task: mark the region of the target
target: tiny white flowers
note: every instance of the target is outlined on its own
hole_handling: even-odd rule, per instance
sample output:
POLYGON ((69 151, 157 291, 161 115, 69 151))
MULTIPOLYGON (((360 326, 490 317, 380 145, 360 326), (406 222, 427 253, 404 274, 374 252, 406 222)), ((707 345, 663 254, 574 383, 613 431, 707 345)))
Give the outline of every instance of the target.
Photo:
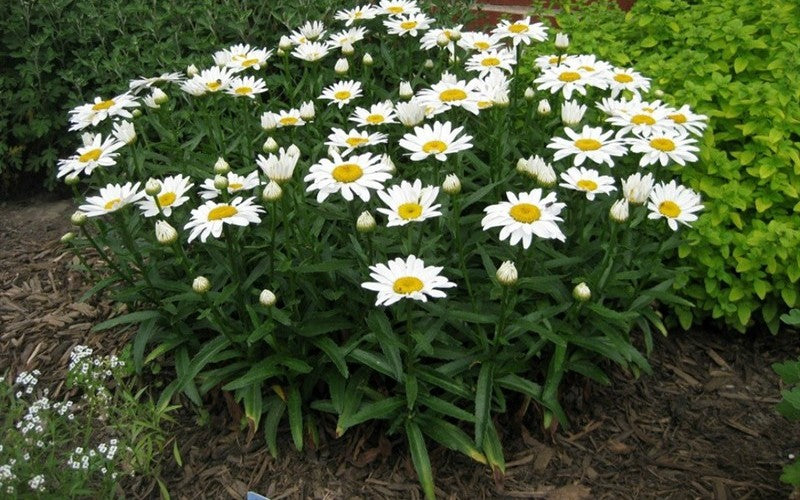
POLYGON ((448 281, 446 277, 441 276, 442 267, 426 266, 422 260, 411 254, 405 259, 397 258, 386 263, 370 266, 370 277, 375 281, 362 283, 361 287, 377 292, 376 306, 384 305, 388 306, 404 299, 411 299, 426 302, 428 297, 437 298, 443 298, 447 295, 440 289, 455 287, 455 283, 448 281))
POLYGON ((391 186, 387 190, 378 192, 378 196, 389 208, 378 208, 377 211, 388 216, 388 227, 405 225, 411 222, 418 222, 441 215, 439 211, 441 204, 434 204, 439 192, 439 188, 432 186, 422 186, 422 181, 417 179, 412 183, 403 180, 400 185, 391 186))
POLYGON ((446 161, 446 155, 472 148, 472 136, 464 134, 459 137, 464 127, 453 128, 450 122, 435 122, 431 125, 425 124, 420 127, 415 127, 413 133, 405 134, 399 142, 400 146, 411 152, 410 156, 412 161, 420 161, 432 155, 439 161, 446 161))
POLYGON ((691 189, 677 184, 674 180, 666 184, 662 183, 656 184, 650 193, 648 207, 650 211, 647 218, 652 219, 665 218, 670 228, 675 232, 678 228, 678 223, 688 226, 690 222, 696 221, 698 217, 695 213, 704 208, 699 195, 691 189))
POLYGON ((587 158, 596 163, 600 164, 605 163, 611 167, 615 166, 612 157, 626 155, 626 147, 619 141, 611 138, 613 131, 604 131, 599 127, 594 128, 587 125, 579 132, 565 127, 564 132, 569 138, 554 137, 546 147, 556 150, 554 157, 556 161, 571 155, 575 155, 574 166, 580 166, 587 158))
POLYGON ((317 190, 317 202, 322 202, 331 194, 339 192, 346 201, 353 201, 354 195, 367 202, 370 197, 370 190, 379 191, 383 189, 383 183, 392 177, 389 165, 379 156, 368 153, 360 155, 351 155, 345 159, 336 152, 332 152, 331 159, 324 158, 310 167, 309 174, 303 179, 311 184, 305 189, 309 192, 317 190))
POLYGON ((559 215, 565 204, 557 202, 556 194, 552 192, 542 198, 543 193, 541 189, 534 189, 529 192, 516 194, 511 192, 506 193, 507 201, 492 205, 484 209, 487 215, 482 219, 481 224, 484 231, 498 226, 502 228, 499 237, 501 241, 508 239, 511 245, 515 245, 521 242, 525 250, 531 245, 533 235, 547 239, 555 239, 563 241, 567 238, 556 223, 563 220, 559 215))
POLYGON ((80 206, 79 210, 84 213, 86 217, 96 217, 117 211, 123 207, 140 199, 145 194, 144 191, 140 191, 140 182, 133 184, 129 182, 123 185, 117 184, 110 184, 100 189, 98 196, 93 196, 87 197, 86 203, 80 206))
POLYGON ((340 109, 345 105, 349 103, 354 99, 362 95, 361 88, 361 83, 353 80, 338 82, 324 89, 319 98, 331 101, 330 104, 337 104, 340 109))
POLYGON ((260 214, 264 209, 254 204, 255 197, 246 198, 236 197, 232 201, 219 203, 209 200, 199 207, 191 211, 191 219, 184 227, 184 229, 192 229, 187 242, 192 241, 199 236, 204 244, 210 235, 217 239, 221 236, 224 223, 239 226, 246 226, 252 223, 261 223, 260 214))
POLYGON ((594 200, 596 194, 607 194, 616 190, 613 177, 600 175, 598 171, 581 167, 572 167, 560 175, 565 182, 558 184, 568 189, 585 192, 587 200, 594 200))

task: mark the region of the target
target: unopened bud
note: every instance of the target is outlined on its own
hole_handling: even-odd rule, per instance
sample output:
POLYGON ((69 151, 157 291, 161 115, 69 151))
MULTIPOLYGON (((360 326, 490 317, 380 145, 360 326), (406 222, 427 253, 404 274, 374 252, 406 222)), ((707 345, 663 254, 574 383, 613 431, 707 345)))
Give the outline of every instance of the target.
POLYGON ((79 227, 84 225, 86 223, 87 217, 85 213, 81 211, 76 211, 71 216, 70 220, 72 224, 79 227))
POLYGON ((276 115, 270 112, 264 112, 261 117, 261 126, 265 131, 269 131, 273 130, 277 127, 278 123, 276 115))
POLYGON ((611 219, 617 222, 624 222, 628 219, 629 215, 629 203, 627 199, 623 198, 616 201, 612 206, 609 214, 611 219))
POLYGON ((399 94, 401 98, 407 99, 413 96, 413 90, 409 82, 404 81, 399 84, 399 94))
POLYGON ((215 188, 216 189, 221 191, 227 188, 229 184, 229 182, 226 176, 220 175, 215 175, 213 184, 215 188))
POLYGON ((541 99, 539 102, 538 106, 537 111, 539 114, 546 115, 550 113, 551 111, 551 107, 549 101, 545 99, 541 99))
POLYGON ((496 273, 497 278, 500 283, 505 286, 511 286, 517 283, 518 277, 518 272, 513 261, 504 261, 498 269, 496 273))
POLYGON ((133 118, 137 118, 141 116, 142 115, 142 111, 139 109, 134 109, 131 113, 133 118))
POLYGON ((383 154, 382 159, 382 163, 387 167, 387 171, 390 173, 394 173, 396 172, 396 168, 395 164, 391 158, 388 154, 383 154))
POLYGON ((424 67, 427 69, 432 69, 434 66, 434 64, 432 60, 430 59, 426 59, 424 63, 424 67))
POLYGON ((301 153, 299 148, 295 144, 291 144, 286 150, 286 153, 288 156, 299 157, 301 153))
POLYGON ((279 146, 278 144, 273 137, 268 137, 266 141, 264 143, 262 148, 265 153, 272 153, 278 150, 279 146))
POLYGON ((529 87, 527 87, 524 92, 524 97, 525 99, 530 101, 531 100, 535 97, 535 93, 533 88, 529 87))
POLYGON ((195 292, 199 294, 203 294, 209 291, 211 287, 211 283, 206 277, 202 276, 198 276, 193 280, 192 287, 195 292))
POLYGON ((448 30, 448 33, 449 39, 455 42, 459 41, 462 37, 461 31, 457 30, 448 30))
POLYGON ((369 53, 365 53, 362 59, 362 61, 363 65, 367 66, 371 66, 374 62, 372 57, 369 53))
POLYGON ((166 245, 174 243, 177 240, 178 236, 177 230, 166 221, 159 220, 155 224, 155 232, 157 241, 162 244, 166 245))
POLYGON ((330 145, 327 149, 327 153, 329 157, 340 154, 340 150, 337 146, 333 145, 330 145))
POLYGON ((218 158, 214 165, 213 169, 215 174, 222 175, 227 174, 230 170, 230 165, 225 161, 223 157, 218 157, 218 158))
POLYGON ((363 211, 359 216, 356 222, 356 227, 359 232, 366 233, 372 231, 376 226, 376 222, 372 214, 368 211, 363 211))
POLYGON ((348 43, 344 43, 341 48, 341 51, 343 55, 349 56, 353 54, 354 52, 354 48, 352 44, 348 43))
POLYGON ((276 52, 277 55, 282 57, 286 55, 286 51, 284 49, 280 48, 278 48, 276 52))
POLYGON ((78 175, 73 173, 74 174, 67 175, 64 181, 66 185, 72 186, 77 184, 80 180, 78 175))
POLYGON ((440 33, 437 37, 436 39, 436 43, 438 46, 443 48, 447 46, 450 42, 450 40, 448 36, 444 33, 440 33))
POLYGON ((169 97, 164 91, 157 87, 154 87, 151 93, 151 96, 154 102, 159 105, 166 103, 169 99, 169 97))
POLYGON ((591 291, 585 282, 580 282, 573 290, 573 297, 577 300, 583 302, 588 301, 591 297, 591 291))
POLYGON ((335 65, 334 70, 337 74, 345 74, 348 72, 349 68, 349 64, 346 58, 342 58, 338 59, 335 65))
POLYGON ((187 68, 186 72, 188 77, 192 77, 196 76, 199 72, 197 67, 193 64, 190 64, 187 68))
POLYGON ((67 232, 60 238, 60 242, 65 244, 70 242, 76 237, 75 233, 71 232, 67 232))
POLYGON ((442 187, 443 191, 448 194, 453 195, 460 193, 461 189, 461 184, 459 179, 457 175, 453 174, 448 174, 445 178, 442 187))
POLYGON ((270 181, 265 187, 262 193, 262 199, 266 202, 272 202, 277 200, 282 197, 283 191, 279 184, 274 181, 270 181))
POLYGON ((300 115, 302 119, 306 121, 312 121, 315 117, 315 107, 313 101, 307 101, 302 103, 299 110, 300 115))
POLYGON ((265 289, 260 292, 259 299, 260 304, 266 307, 271 307, 276 303, 277 297, 271 290, 265 289))
POLYGON ((287 50, 291 48, 292 47, 292 43, 290 38, 284 35, 280 37, 279 44, 279 48, 283 50, 287 50))
POLYGON ((563 33, 557 33, 555 39, 555 47, 560 50, 565 50, 569 45, 569 38, 567 34, 563 33))
POLYGON ((145 187, 145 193, 149 196, 155 196, 159 194, 162 190, 162 186, 160 182, 155 179, 151 178, 146 181, 145 187))

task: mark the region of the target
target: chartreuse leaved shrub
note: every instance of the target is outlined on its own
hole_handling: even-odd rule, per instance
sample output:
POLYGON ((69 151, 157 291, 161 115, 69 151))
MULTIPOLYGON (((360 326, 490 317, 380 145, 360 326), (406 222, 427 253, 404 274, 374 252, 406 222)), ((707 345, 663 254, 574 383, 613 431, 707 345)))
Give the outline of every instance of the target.
POLYGON ((696 310, 676 308, 682 323, 687 328, 698 315, 721 319, 740 331, 755 323, 766 323, 773 332, 777 331, 780 314, 798 305, 798 281, 800 271, 800 171, 800 25, 800 5, 792 0, 759 0, 744 2, 733 0, 656 0, 636 2, 628 14, 618 11, 611 3, 599 2, 567 9, 557 18, 561 26, 574 34, 575 46, 590 49, 618 65, 634 65, 638 70, 657 76, 656 84, 665 91, 664 101, 690 104, 696 111, 710 116, 709 127, 703 139, 699 163, 680 172, 683 182, 702 192, 709 213, 695 225, 677 254, 692 270, 676 282, 697 306, 696 310))
POLYGON ((672 293, 676 270, 663 263, 704 209, 697 193, 670 179, 673 163, 692 168, 705 118, 684 107, 677 109, 654 102, 650 79, 589 55, 569 56, 555 50, 546 27, 527 19, 499 24, 492 33, 468 32, 462 25, 440 24, 413 1, 388 0, 336 12, 332 22, 307 21, 274 44, 239 44, 193 58, 199 67, 129 82, 69 111, 70 127, 80 132, 73 153, 59 160, 57 176, 74 189, 79 211, 72 216, 80 234, 63 238, 83 261, 91 254, 108 264, 90 293, 106 290, 131 311, 95 326, 97 331, 131 323, 139 327, 131 351, 137 368, 156 362, 174 367, 175 376, 160 396, 164 406, 180 392, 199 405, 210 390, 228 391, 244 406, 244 424, 251 433, 263 431, 270 450, 276 454, 279 429, 287 427, 298 450, 317 439, 320 426, 334 419, 338 436, 367 421, 384 420, 387 432, 404 434, 426 497, 433 497, 434 485, 427 451, 432 442, 442 444, 490 467, 499 476, 506 469, 495 416, 531 408, 540 413, 544 426, 569 425, 559 397, 565 376, 572 373, 608 385, 605 368, 611 361, 634 375, 646 372, 654 334, 667 332, 653 303, 689 304, 672 293), (516 61, 526 44, 542 57, 522 76, 516 61))

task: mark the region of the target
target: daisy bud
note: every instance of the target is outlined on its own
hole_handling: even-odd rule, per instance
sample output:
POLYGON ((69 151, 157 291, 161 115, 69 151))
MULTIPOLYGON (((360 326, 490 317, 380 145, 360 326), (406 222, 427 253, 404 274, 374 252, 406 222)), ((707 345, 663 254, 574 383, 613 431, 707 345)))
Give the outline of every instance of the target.
POLYGON ((282 57, 286 55, 286 51, 284 49, 278 48, 276 52, 277 55, 282 57))
POLYGON ((496 277, 501 284, 505 286, 511 286, 517 283, 518 277, 518 272, 515 265, 512 261, 504 261, 498 269, 496 273, 496 277))
POLYGON ((65 244, 70 242, 76 237, 75 233, 71 232, 67 232, 60 238, 60 242, 65 244))
POLYGON ((202 276, 198 276, 193 280, 192 287, 195 292, 199 294, 203 294, 209 291, 211 287, 211 283, 206 277, 202 276))
POLYGON ((277 142, 272 137, 268 137, 268 138, 264 143, 262 149, 265 153, 272 153, 278 150, 279 146, 277 142))
POLYGON ((366 233, 370 232, 375 229, 376 225, 376 221, 372 215, 369 211, 363 211, 359 216, 356 222, 356 227, 359 232, 366 233))
POLYGON ((270 181, 265 187, 262 193, 262 199, 266 202, 273 202, 278 200, 282 197, 283 191, 279 184, 274 181, 270 181))
POLYGON ((154 196, 158 195, 161 191, 162 187, 160 182, 155 179, 151 178, 146 181, 145 187, 145 193, 150 196, 154 196))
POLYGON ((286 153, 288 156, 299 157, 301 153, 299 148, 294 144, 292 144, 287 148, 286 153))
POLYGON ((588 301, 591 297, 591 291, 585 282, 580 282, 573 290, 573 297, 577 300, 583 302, 588 301))
POLYGON ((535 93, 533 88, 529 87, 527 87, 524 92, 524 98, 527 100, 531 100, 535 97, 535 93))
POLYGON ((543 100, 540 100, 538 105, 537 112, 542 115, 546 115, 550 113, 551 112, 551 108, 550 103, 545 99, 541 99, 543 100))
POLYGON ((76 211, 71 216, 70 220, 72 224, 79 227, 84 225, 87 219, 86 213, 80 211, 76 211))
POLYGON ((64 181, 66 185, 72 186, 78 184, 79 180, 80 180, 78 176, 78 175, 73 173, 67 176, 66 177, 64 181))
POLYGON ((307 101, 302 103, 299 110, 300 115, 302 119, 306 121, 310 121, 314 119, 315 115, 315 107, 313 101, 307 101))
POLYGON ((441 33, 437 36, 436 40, 436 44, 440 47, 444 48, 445 47, 450 43, 450 39, 448 37, 445 33, 441 33))
POLYGON ((382 163, 386 166, 389 173, 395 173, 396 171, 396 167, 393 161, 389 155, 384 153, 382 156, 382 163))
POLYGON ((409 82, 405 81, 400 83, 399 90, 399 94, 401 98, 407 99, 413 96, 413 90, 409 82))
POLYGON ((275 294, 269 290, 265 289, 260 292, 259 299, 260 304, 266 307, 272 307, 276 302, 277 298, 275 294))
POLYGON ((531 161, 535 157, 531 157, 530 159, 521 158, 517 161, 516 168, 517 172, 522 174, 528 177, 536 179, 537 176, 535 171, 531 165, 531 161))
POLYGON ((346 74, 349 69, 349 64, 346 58, 341 58, 339 59, 338 59, 335 65, 334 70, 337 74, 346 74))
POLYGON ((199 72, 197 67, 193 64, 192 64, 187 67, 187 68, 186 72, 187 76, 192 77, 196 76, 199 72))
POLYGON ((214 178, 214 182, 213 184, 215 188, 216 189, 221 191, 227 188, 229 183, 227 177, 226 177, 222 175, 216 175, 214 178))
POLYGON ((87 147, 93 144, 96 134, 90 133, 91 132, 86 132, 81 135, 81 139, 84 147, 87 147))
POLYGON ((455 42, 459 41, 462 37, 462 35, 460 31, 456 30, 449 30, 449 39, 455 42))
POLYGON ((664 96, 664 92, 660 89, 655 89, 654 92, 655 96, 659 97, 663 97, 664 96))
POLYGON ((276 115, 270 112, 264 112, 261 117, 261 126, 263 130, 269 131, 274 130, 278 124, 276 115))
POLYGON ((362 61, 363 65, 367 66, 371 66, 374 62, 372 57, 369 53, 365 53, 362 59, 362 61))
POLYGON ((333 157, 336 153, 336 155, 340 154, 340 149, 334 145, 330 145, 327 150, 328 157, 333 157))
POLYGON ((169 99, 169 97, 164 91, 157 87, 154 87, 151 93, 151 96, 154 102, 159 105, 166 103, 169 99))
POLYGON ((155 224, 155 230, 156 238, 158 242, 164 245, 168 245, 173 243, 177 241, 178 235, 177 230, 166 221, 159 220, 155 224))
POLYGON ((612 206, 610 210, 610 215, 611 219, 617 222, 624 222, 628 219, 629 215, 629 204, 627 199, 623 198, 616 201, 612 206))
POLYGON ((546 164, 541 170, 537 172, 537 178, 540 184, 545 187, 550 187, 556 184, 558 179, 555 171, 552 165, 546 164))
POLYGON ((424 63, 424 67, 427 69, 432 69, 434 66, 434 64, 432 60, 430 59, 426 59, 426 60, 424 63))
POLYGON ((654 184, 654 177, 649 173, 643 176, 639 172, 631 175, 622 181, 622 192, 629 203, 634 204, 644 204, 648 199, 654 184))
POLYGON ((562 104, 561 113, 561 118, 563 125, 571 127, 577 125, 581 122, 588 107, 580 104, 577 100, 570 100, 572 101, 567 101, 562 104))
POLYGON ((142 111, 139 109, 134 109, 131 113, 133 118, 137 118, 141 116, 142 115, 142 111))
POLYGON ((284 50, 284 51, 289 49, 292 47, 292 43, 290 38, 284 35, 280 37, 279 44, 278 44, 280 49, 284 50))
POLYGON ((222 157, 218 157, 218 159, 215 163, 213 169, 215 174, 221 175, 225 175, 230 171, 230 167, 228 163, 222 157))
POLYGON ((122 121, 113 124, 113 134, 116 139, 128 145, 133 144, 136 140, 137 137, 133 123, 126 121, 122 121))
POLYGON ((425 118, 425 108, 417 102, 413 101, 408 102, 398 102, 395 106, 396 116, 401 123, 407 127, 413 127, 422 122, 425 118))
POLYGON ((492 101, 493 105, 503 108, 508 107, 510 103, 509 97, 507 93, 497 93, 494 97, 492 101))
POLYGON ((341 50, 342 54, 348 56, 353 54, 354 53, 354 49, 351 43, 344 43, 341 48, 341 50))
POLYGON ((453 195, 460 193, 461 189, 461 184, 459 178, 454 174, 448 174, 445 179, 442 186, 443 191, 448 194, 453 195))
POLYGON ((560 50, 565 50, 569 45, 569 36, 564 33, 557 33, 555 39, 555 47, 560 50))

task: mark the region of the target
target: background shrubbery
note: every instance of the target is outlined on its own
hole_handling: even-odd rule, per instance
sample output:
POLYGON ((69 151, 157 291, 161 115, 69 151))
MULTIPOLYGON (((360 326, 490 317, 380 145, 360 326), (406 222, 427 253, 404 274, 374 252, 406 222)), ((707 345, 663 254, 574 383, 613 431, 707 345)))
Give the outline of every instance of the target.
POLYGON ((71 152, 75 141, 65 134, 67 111, 76 105, 90 101, 97 95, 119 94, 120 84, 138 75, 151 76, 161 69, 184 69, 199 54, 205 54, 231 43, 275 43, 278 28, 296 25, 310 8, 322 17, 336 2, 332 0, 295 0, 291 2, 251 2, 240 0, 180 0, 168 2, 144 1, 122 2, 51 0, 46 2, 24 1, 7 3, 0 21, 0 100, 0 196, 24 192, 26 187, 55 186, 54 165, 59 157, 71 152))
POLYGON ((800 10, 794 0, 661 0, 637 2, 629 13, 619 11, 613 1, 567 7, 558 16, 559 26, 573 37, 574 45, 619 65, 629 65, 646 74, 660 76, 655 85, 665 91, 664 101, 689 104, 694 110, 711 117, 700 162, 681 173, 684 182, 701 192, 709 214, 699 221, 678 254, 691 269, 683 283, 677 283, 698 307, 693 310, 676 308, 681 322, 687 328, 698 315, 723 318, 728 325, 739 330, 763 321, 775 333, 781 313, 798 304, 797 281, 800 276, 800 232, 798 228, 800 176, 800 71, 796 63, 800 60, 800 10))

